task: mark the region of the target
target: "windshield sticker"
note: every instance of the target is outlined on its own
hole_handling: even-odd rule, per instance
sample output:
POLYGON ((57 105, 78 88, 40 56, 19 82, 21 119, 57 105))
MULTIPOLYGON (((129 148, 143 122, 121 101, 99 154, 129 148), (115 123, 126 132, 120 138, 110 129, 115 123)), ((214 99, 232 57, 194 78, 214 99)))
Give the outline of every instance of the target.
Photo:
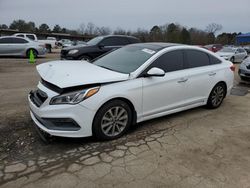
POLYGON ((142 48, 142 51, 152 55, 153 53, 154 55, 155 51, 148 49, 144 48, 143 50, 142 48))

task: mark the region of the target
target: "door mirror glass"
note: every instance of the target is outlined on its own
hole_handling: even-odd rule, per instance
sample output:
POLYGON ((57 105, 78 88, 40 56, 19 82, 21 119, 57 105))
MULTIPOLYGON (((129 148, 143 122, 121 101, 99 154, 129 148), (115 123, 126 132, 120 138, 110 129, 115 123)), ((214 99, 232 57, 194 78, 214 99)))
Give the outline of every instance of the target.
POLYGON ((152 68, 147 72, 147 76, 156 76, 161 77, 165 76, 165 71, 159 68, 154 67, 152 68))

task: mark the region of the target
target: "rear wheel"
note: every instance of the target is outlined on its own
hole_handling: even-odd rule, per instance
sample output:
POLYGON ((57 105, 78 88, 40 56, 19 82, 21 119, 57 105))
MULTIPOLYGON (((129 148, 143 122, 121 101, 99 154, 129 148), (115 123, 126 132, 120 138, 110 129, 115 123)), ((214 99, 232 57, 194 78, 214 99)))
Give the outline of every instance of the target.
POLYGON ((218 83, 212 90, 209 96, 207 103, 207 107, 212 109, 217 108, 222 104, 224 97, 225 99, 226 93, 226 88, 225 84, 221 83, 218 83))
POLYGON ((121 137, 128 129, 130 126, 132 122, 132 112, 128 104, 121 100, 114 100, 109 102, 100 108, 97 113, 94 119, 93 126, 93 132, 95 136, 99 139, 104 140, 110 140, 121 137))

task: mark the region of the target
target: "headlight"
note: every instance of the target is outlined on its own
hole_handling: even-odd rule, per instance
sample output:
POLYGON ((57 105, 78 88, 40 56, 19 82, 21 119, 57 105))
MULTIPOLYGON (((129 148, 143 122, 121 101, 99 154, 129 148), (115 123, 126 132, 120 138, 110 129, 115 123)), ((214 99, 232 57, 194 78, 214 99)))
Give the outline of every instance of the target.
POLYGON ((78 52, 80 50, 74 49, 76 50, 71 50, 67 53, 70 54, 74 54, 78 52))
POLYGON ((78 91, 65 94, 58 96, 52 98, 50 102, 51 105, 60 104, 75 104, 79 103, 84 100, 92 96, 98 92, 100 87, 94 87, 96 88, 87 89, 78 91))

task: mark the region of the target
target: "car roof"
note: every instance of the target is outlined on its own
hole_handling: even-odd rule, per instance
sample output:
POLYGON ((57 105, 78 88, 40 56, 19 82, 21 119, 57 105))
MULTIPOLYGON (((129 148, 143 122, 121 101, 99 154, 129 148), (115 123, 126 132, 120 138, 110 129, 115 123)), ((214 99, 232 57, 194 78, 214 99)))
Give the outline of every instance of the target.
POLYGON ((165 48, 170 47, 184 45, 182 44, 170 43, 156 42, 152 42, 150 43, 139 43, 128 45, 131 46, 136 46, 144 48, 147 48, 155 51, 159 51, 165 48))
POLYGON ((101 35, 103 36, 99 36, 104 38, 111 37, 120 37, 130 38, 134 38, 138 39, 136 37, 127 35, 101 35))

